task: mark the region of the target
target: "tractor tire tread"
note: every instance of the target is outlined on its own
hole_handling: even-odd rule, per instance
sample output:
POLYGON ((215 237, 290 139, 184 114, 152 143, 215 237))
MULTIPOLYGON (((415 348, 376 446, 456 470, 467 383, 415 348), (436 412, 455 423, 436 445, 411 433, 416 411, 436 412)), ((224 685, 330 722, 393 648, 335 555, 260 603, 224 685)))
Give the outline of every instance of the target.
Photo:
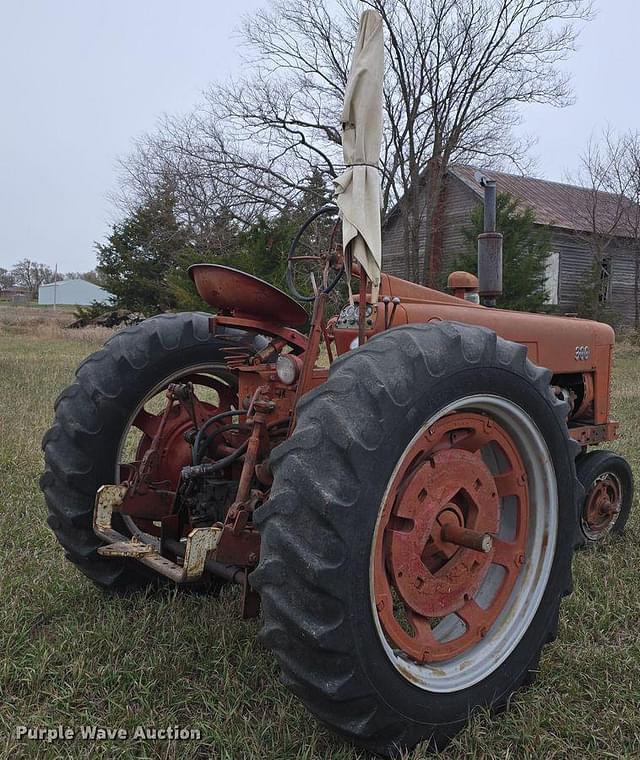
MULTIPOLYGON (((327 382, 308 393, 298 402, 296 431, 271 454, 274 481, 269 501, 258 509, 254 518, 261 535, 261 561, 250 580, 261 595, 263 612, 262 642, 274 651, 281 668, 283 680, 315 716, 346 737, 373 752, 385 755, 415 745, 421 735, 382 700, 349 650, 348 612, 340 585, 345 583, 340 571, 347 558, 350 537, 341 532, 340 513, 354 506, 358 493, 357 470, 349 463, 381 445, 385 434, 380 406, 393 406, 396 415, 411 417, 409 385, 424 381, 425 374, 434 379, 476 365, 492 364, 528 377, 537 393, 545 398, 563 427, 569 407, 549 390, 551 373, 530 363, 525 346, 505 341, 488 329, 450 322, 405 326, 382 333, 356 351, 345 354, 333 362, 327 382), (315 458, 319 442, 326 435, 337 452, 331 461, 332 470, 315 458), (306 498, 303 517, 295 494, 320 494, 319 498, 306 498), (410 367, 408 374, 397 370, 410 367)), ((441 749, 465 724, 458 722, 440 726, 430 739, 431 747, 441 749)), ((532 652, 529 665, 514 688, 533 682, 540 652, 532 652)), ((560 597, 550 611, 548 642, 556 636, 560 597)), ((571 557, 563 566, 562 596, 571 591, 571 557)), ((492 710, 505 708, 513 688, 493 702, 492 710)), ((581 448, 567 441, 571 454, 575 457, 581 448)))
POLYGON ((116 409, 123 394, 142 372, 171 353, 211 342, 207 313, 197 312, 156 316, 117 332, 100 349, 83 360, 76 370, 74 381, 59 394, 54 405, 56 419, 41 441, 46 466, 39 482, 48 508, 48 524, 65 551, 66 556, 97 584, 108 589, 129 589, 148 584, 159 577, 139 562, 125 559, 102 558, 96 551, 102 544, 92 530, 93 506, 96 490, 96 471, 101 457, 101 435, 111 410, 116 409))

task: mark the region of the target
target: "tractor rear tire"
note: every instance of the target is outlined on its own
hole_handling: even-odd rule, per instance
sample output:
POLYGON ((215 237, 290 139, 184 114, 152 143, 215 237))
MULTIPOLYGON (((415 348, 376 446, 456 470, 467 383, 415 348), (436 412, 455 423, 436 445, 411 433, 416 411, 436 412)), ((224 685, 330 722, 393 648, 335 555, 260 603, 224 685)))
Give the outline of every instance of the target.
POLYGON ((191 367, 211 364, 225 368, 222 346, 245 345, 250 350, 262 346, 265 340, 253 334, 230 330, 224 341, 210 335, 208 323, 209 315, 204 313, 183 313, 174 315, 160 315, 118 332, 106 342, 102 349, 91 355, 78 367, 74 381, 56 399, 54 423, 43 438, 45 469, 40 481, 48 510, 48 523, 70 560, 87 576, 102 587, 121 590, 156 582, 161 578, 136 560, 100 557, 96 550, 103 544, 93 532, 92 523, 95 494, 101 485, 114 482, 119 448, 133 412, 154 388, 191 367))
MULTIPOLYGON (((530 363, 524 346, 503 340, 485 328, 446 322, 395 328, 381 334, 333 363, 326 383, 305 395, 298 406, 296 431, 271 454, 274 480, 269 500, 253 516, 261 534, 261 559, 250 580, 261 595, 263 615, 262 641, 273 650, 281 666, 282 680, 320 721, 369 751, 390 756, 427 741, 431 749, 441 749, 467 722, 476 708, 502 710, 515 690, 533 681, 543 647, 556 636, 561 598, 571 592, 571 562, 576 542, 575 530, 580 492, 574 461, 580 448, 570 439, 566 425, 567 405, 550 392, 551 373, 530 363), (513 456, 527 464, 521 484, 527 482, 527 554, 514 559, 516 581, 500 614, 488 630, 466 631, 483 638, 452 659, 429 663, 429 650, 414 658, 391 642, 380 622, 383 606, 378 600, 377 552, 383 507, 399 472, 401 486, 435 463, 447 443, 440 443, 423 465, 402 464, 405 453, 436 429, 445 430, 457 413, 477 424, 511 431, 514 442, 535 441, 534 455, 523 444, 513 456)), ((422 501, 437 498, 423 489, 407 507, 419 522, 422 501)), ((390 528, 393 539, 417 523, 400 517, 390 528)), ((470 462, 468 451, 455 449, 450 435, 451 455, 470 462)), ((441 474, 456 481, 458 471, 453 467, 441 474)), ((435 644, 446 651, 445 636, 435 644)), ((422 570, 428 582, 439 582, 422 570)), ((486 500, 497 496, 488 489, 486 500)))

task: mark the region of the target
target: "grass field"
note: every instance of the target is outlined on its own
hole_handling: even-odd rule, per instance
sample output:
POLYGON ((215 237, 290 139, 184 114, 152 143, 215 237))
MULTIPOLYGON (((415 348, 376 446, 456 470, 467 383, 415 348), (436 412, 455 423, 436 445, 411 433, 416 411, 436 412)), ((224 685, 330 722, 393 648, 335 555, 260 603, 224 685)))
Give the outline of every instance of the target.
MULTIPOLYGON (((319 726, 280 684, 271 655, 256 642, 257 623, 237 620, 237 595, 232 589, 218 599, 163 591, 117 598, 104 595, 67 562, 46 525, 44 504, 37 484, 42 465, 40 439, 51 420, 54 397, 70 381, 77 362, 101 344, 105 334, 88 331, 68 332, 36 315, 30 320, 15 311, 0 313, 0 526, 0 757, 103 758, 283 758, 348 760, 364 757, 319 726), (177 725, 201 730, 200 741, 74 741, 51 744, 16 740, 17 725, 54 727, 58 725, 124 727, 177 725)), ((441 758, 639 758, 640 754, 640 527, 637 508, 625 538, 575 556, 575 593, 564 603, 558 640, 544 651, 537 684, 514 697, 509 711, 502 716, 477 715, 441 758)), ((640 477, 640 350, 624 345, 618 352, 614 391, 615 416, 622 422, 622 435, 613 448, 625 454, 640 477)), ((419 748, 410 757, 414 760, 427 756, 419 748)))

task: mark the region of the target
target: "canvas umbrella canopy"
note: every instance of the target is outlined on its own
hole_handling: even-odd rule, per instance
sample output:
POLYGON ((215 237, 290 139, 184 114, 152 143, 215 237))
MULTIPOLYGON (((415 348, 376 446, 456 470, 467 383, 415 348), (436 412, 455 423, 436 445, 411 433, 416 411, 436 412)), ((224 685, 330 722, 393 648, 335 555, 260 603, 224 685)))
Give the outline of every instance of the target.
POLYGON ((344 249, 361 264, 372 285, 372 301, 376 301, 380 279, 381 263, 381 202, 380 179, 378 169, 382 139, 383 117, 384 42, 381 15, 373 10, 368 10, 362 13, 354 54, 345 92, 342 122, 342 139, 345 170, 335 181, 335 198, 342 220, 344 249))

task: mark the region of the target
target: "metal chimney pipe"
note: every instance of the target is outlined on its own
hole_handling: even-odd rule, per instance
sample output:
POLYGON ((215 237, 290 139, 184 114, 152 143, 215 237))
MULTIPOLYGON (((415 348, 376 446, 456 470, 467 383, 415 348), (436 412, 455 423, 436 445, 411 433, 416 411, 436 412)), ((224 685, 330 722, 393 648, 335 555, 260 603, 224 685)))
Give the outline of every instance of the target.
POLYGON ((484 233, 496 231, 496 218, 497 212, 496 208, 497 198, 497 193, 496 182, 486 179, 484 179, 484 233))
POLYGON ((495 181, 480 177, 480 183, 484 188, 484 231, 478 238, 478 268, 479 294, 482 302, 485 306, 496 307, 496 297, 502 294, 502 263, 503 235, 496 231, 496 203, 497 193, 495 181))

